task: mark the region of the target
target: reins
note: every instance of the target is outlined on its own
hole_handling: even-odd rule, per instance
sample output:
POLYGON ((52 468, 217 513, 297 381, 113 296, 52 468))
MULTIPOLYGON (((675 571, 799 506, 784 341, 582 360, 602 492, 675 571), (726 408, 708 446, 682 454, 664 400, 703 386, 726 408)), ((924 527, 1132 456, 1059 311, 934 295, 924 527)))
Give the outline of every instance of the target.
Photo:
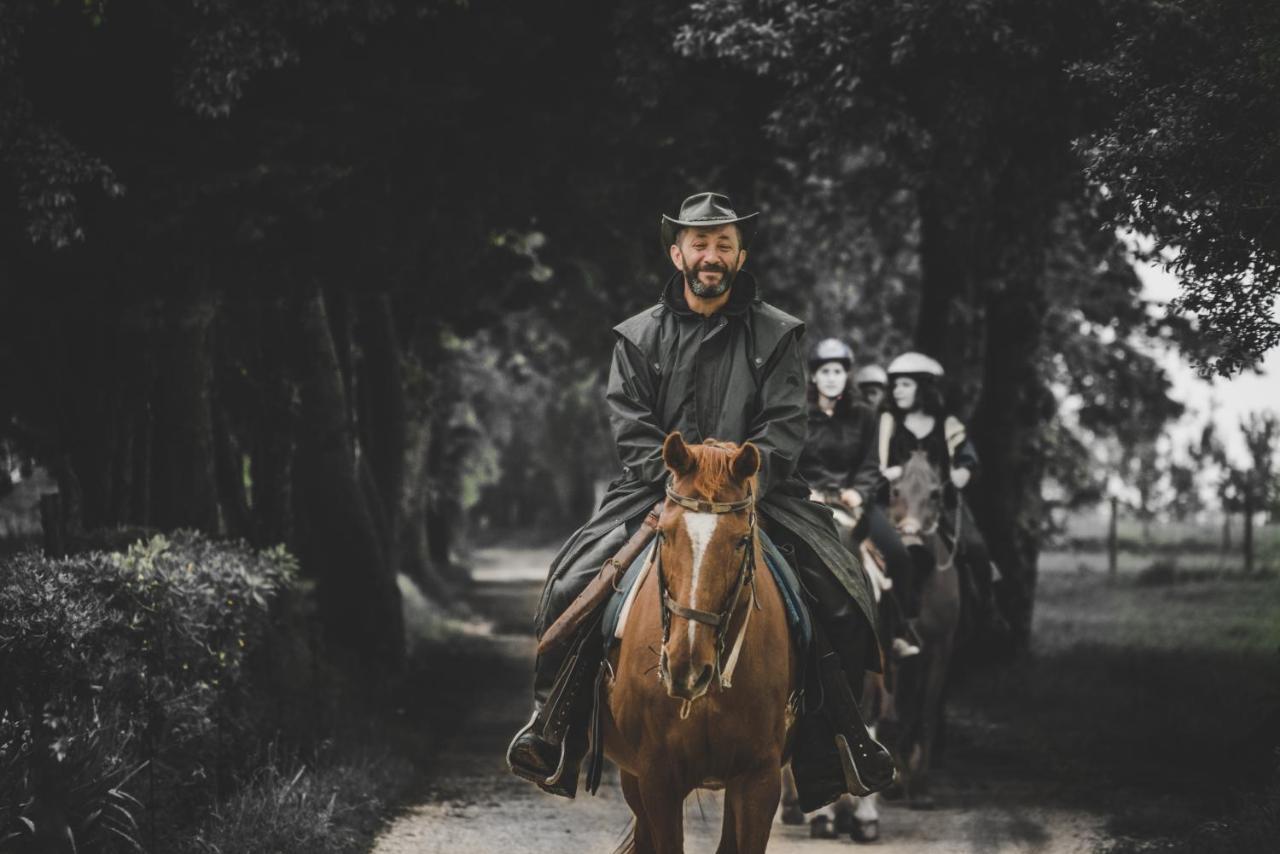
MULTIPOLYGON (((752 610, 760 608, 755 585, 755 547, 758 532, 754 489, 750 487, 746 498, 735 502, 720 502, 706 501, 681 495, 668 482, 666 489, 667 499, 688 511, 721 515, 747 511, 749 515, 749 531, 742 541, 743 555, 733 590, 724 609, 719 612, 709 612, 685 606, 671 597, 662 568, 663 534, 658 530, 654 561, 660 594, 663 646, 669 641, 672 613, 692 622, 704 624, 714 629, 716 649, 715 668, 721 687, 731 687, 733 674, 743 643, 752 610), (730 620, 740 601, 743 589, 750 586, 750 605, 739 629, 728 658, 724 658, 725 644, 730 620)), ((664 656, 659 676, 669 681, 671 675, 666 669, 664 656)), ((686 700, 681 710, 681 718, 687 717, 692 701, 686 700)))

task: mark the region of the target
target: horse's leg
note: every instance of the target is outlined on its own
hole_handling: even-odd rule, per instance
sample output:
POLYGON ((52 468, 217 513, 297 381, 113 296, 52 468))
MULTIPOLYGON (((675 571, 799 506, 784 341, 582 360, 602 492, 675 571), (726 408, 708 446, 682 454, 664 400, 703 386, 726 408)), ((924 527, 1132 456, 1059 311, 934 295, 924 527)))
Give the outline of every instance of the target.
POLYGON ((931 809, 935 802, 929 790, 929 773, 931 766, 933 745, 937 732, 943 694, 951 657, 952 640, 943 640, 931 658, 930 665, 926 678, 924 697, 919 724, 920 731, 918 764, 914 768, 911 803, 912 808, 931 809))
POLYGON ((765 854, 772 826, 773 817, 781 794, 781 778, 777 771, 778 765, 770 763, 755 771, 744 774, 727 781, 725 799, 727 819, 731 809, 733 818, 732 829, 727 822, 716 854, 765 854))
POLYGON ((654 854, 683 854, 683 806, 685 791, 677 780, 658 778, 658 775, 650 774, 638 780, 638 788, 650 832, 650 840, 654 854))
POLYGON ((635 823, 633 835, 635 854, 653 854, 654 849, 649 821, 645 811, 638 778, 622 770, 620 773, 621 787, 626 801, 633 812, 635 823))
POLYGON ((805 819, 804 813, 798 805, 798 793, 790 763, 781 770, 781 802, 782 806, 781 819, 784 824, 793 825, 800 825, 804 823, 805 819))
POLYGON ((879 840, 879 828, 878 795, 874 793, 857 799, 857 804, 854 814, 855 823, 851 833, 851 838, 858 842, 873 842, 879 840))

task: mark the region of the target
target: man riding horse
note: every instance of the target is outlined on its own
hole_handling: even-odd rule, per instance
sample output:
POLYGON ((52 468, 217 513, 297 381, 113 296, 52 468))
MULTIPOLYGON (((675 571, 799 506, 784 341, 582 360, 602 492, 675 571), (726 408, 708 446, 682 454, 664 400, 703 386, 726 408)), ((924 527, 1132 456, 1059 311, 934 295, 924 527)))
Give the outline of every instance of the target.
MULTIPOLYGON (((675 270, 656 304, 613 328, 616 337, 606 397, 623 474, 610 487, 593 517, 570 537, 553 560, 535 622, 540 637, 639 528, 646 513, 663 496, 667 473, 662 454, 664 438, 675 430, 694 443, 711 439, 754 444, 760 453, 758 508, 763 528, 790 558, 812 600, 825 648, 839 653, 846 684, 823 686, 844 696, 859 688, 865 668, 879 669, 873 598, 858 560, 840 544, 829 509, 808 500, 809 490, 793 471, 804 445, 806 425, 805 374, 800 345, 804 324, 761 300, 754 277, 742 269, 757 214, 738 216, 726 196, 705 191, 685 199, 676 217, 662 216, 661 237, 675 270)), ((574 797, 586 740, 583 733, 599 666, 601 645, 582 636, 572 643, 542 651, 536 664, 533 716, 512 740, 507 757, 512 772, 553 794, 574 797)), ((832 721, 837 743, 848 746, 838 765, 846 770, 839 784, 849 791, 873 791, 889 785, 895 773, 891 756, 867 731, 853 703, 827 702, 824 708, 845 710, 844 719, 832 721)))

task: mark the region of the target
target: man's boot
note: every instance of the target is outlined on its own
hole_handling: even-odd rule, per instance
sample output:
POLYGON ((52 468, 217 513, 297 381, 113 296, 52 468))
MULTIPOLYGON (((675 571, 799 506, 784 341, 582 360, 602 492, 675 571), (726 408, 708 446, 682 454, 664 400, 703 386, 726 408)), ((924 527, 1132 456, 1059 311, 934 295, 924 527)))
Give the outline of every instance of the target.
POLYGON ((600 662, 601 648, 597 622, 589 624, 572 646, 569 654, 560 667, 550 693, 544 703, 535 703, 534 713, 529 722, 517 732, 508 748, 507 759, 510 770, 517 776, 535 783, 547 793, 569 798, 576 796, 581 762, 587 748, 588 713, 592 707, 592 692, 600 662))
POLYGON ((837 657, 830 652, 822 661, 821 666, 827 704, 827 713, 835 730, 835 741, 843 767, 848 792, 855 796, 865 796, 881 790, 892 784, 896 777, 896 767, 888 750, 872 737, 862 718, 859 707, 838 660, 834 660, 834 666, 828 663, 837 657))
POLYGON ((846 791, 855 796, 865 796, 892 785, 896 777, 896 768, 890 752, 872 736, 863 719, 860 708, 840 659, 823 632, 819 631, 814 634, 819 659, 818 664, 824 699, 824 710, 834 729, 834 738, 844 772, 846 791))

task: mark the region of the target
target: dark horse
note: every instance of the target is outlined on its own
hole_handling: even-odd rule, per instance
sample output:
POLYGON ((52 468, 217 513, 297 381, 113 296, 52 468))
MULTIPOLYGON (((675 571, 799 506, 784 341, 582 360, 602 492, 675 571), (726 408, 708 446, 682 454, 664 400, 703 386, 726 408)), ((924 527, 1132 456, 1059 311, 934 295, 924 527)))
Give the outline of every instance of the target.
POLYGON ((718 852, 765 852, 780 794, 779 770, 785 761, 792 727, 798 664, 779 590, 763 561, 755 505, 759 453, 755 446, 716 442, 689 446, 674 432, 664 441, 663 458, 671 475, 652 558, 626 611, 621 646, 610 658, 609 676, 604 680, 603 729, 606 754, 619 766, 623 793, 635 817, 632 834, 619 850, 671 854, 683 851, 683 801, 696 788, 724 788, 724 819, 718 852))
POLYGON ((920 591, 921 611, 915 628, 922 641, 922 654, 893 663, 888 674, 892 699, 886 722, 894 731, 887 744, 895 752, 903 790, 909 805, 915 808, 930 808, 933 802, 927 785, 934 744, 943 713, 942 702, 960 617, 961 595, 955 567, 956 547, 954 532, 951 545, 941 534, 943 485, 923 451, 914 451, 904 466, 902 476, 890 488, 890 517, 915 559, 927 565, 920 591))

